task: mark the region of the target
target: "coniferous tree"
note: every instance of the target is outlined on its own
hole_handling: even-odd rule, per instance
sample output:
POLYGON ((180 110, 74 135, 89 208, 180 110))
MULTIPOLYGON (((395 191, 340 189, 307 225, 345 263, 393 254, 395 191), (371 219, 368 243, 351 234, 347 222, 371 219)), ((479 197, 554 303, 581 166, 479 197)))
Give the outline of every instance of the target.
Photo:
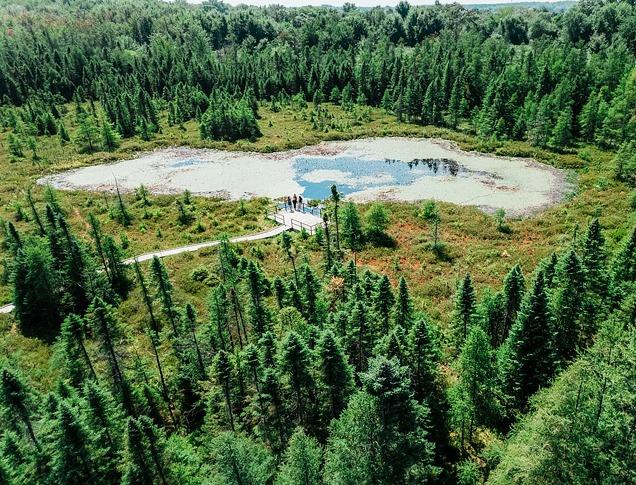
POLYGON ((505 341, 516 318, 521 305, 525 290, 525 281, 519 264, 516 264, 506 276, 504 280, 503 291, 505 303, 505 313, 503 321, 503 326, 497 340, 497 346, 505 341))
POLYGON ((214 364, 214 373, 218 384, 222 387, 226 406, 228 421, 231 429, 235 430, 233 408, 231 392, 232 370, 232 365, 228 353, 221 349, 217 354, 214 364))
POLYGON ((343 240, 348 247, 353 251, 355 260, 355 255, 362 247, 364 240, 364 234, 359 213, 354 203, 350 202, 346 204, 342 214, 342 234, 343 240))
POLYGON ((60 340, 65 357, 64 366, 65 364, 67 374, 72 384, 77 387, 84 382, 88 376, 97 381, 97 375, 95 371, 84 341, 85 324, 82 318, 71 313, 62 323, 60 335, 60 340))
POLYGON ((211 447, 212 469, 215 474, 214 479, 220 483, 231 485, 255 485, 271 482, 274 472, 274 461, 265 447, 255 442, 243 434, 238 434, 231 432, 222 432, 212 440, 211 447))
POLYGON ((520 312, 507 340, 500 349, 500 369, 504 382, 504 391, 511 397, 513 406, 519 409, 524 409, 530 396, 549 383, 553 375, 555 366, 553 326, 551 320, 543 273, 539 272, 536 277, 532 287, 524 299, 520 312))
POLYGON ((374 307, 379 320, 379 327, 384 334, 388 334, 391 321, 391 313, 395 303, 395 299, 389 279, 385 274, 378 282, 374 298, 374 307))
POLYGON ((328 398, 329 406, 329 415, 332 419, 337 418, 345 407, 346 401, 353 388, 352 371, 351 367, 348 363, 346 357, 335 336, 329 329, 325 329, 322 333, 316 347, 317 367, 320 384, 328 398))
POLYGON ((303 339, 296 333, 292 331, 288 333, 281 345, 279 361, 280 371, 285 377, 287 385, 293 397, 294 403, 294 413, 299 424, 306 425, 311 411, 309 408, 309 392, 313 392, 314 382, 311 372, 310 354, 303 339))
POLYGON ((102 120, 101 136, 101 140, 103 148, 107 151, 113 151, 119 147, 119 134, 114 130, 109 121, 105 120, 102 120))
POLYGON ((313 485, 321 482, 322 451, 316 439, 307 435, 300 427, 295 430, 290 439, 285 455, 283 463, 277 476, 275 482, 278 485, 313 485))
POLYGON ((476 296, 470 275, 467 273, 458 286, 455 297, 453 317, 453 330, 455 342, 458 350, 462 346, 469 332, 475 317, 476 307, 476 296))
POLYGON ((121 359, 117 347, 123 336, 121 328, 112 308, 99 298, 95 298, 88 312, 88 319, 96 339, 99 345, 103 358, 106 360, 114 387, 121 398, 121 401, 126 411, 130 415, 135 415, 135 411, 130 388, 121 364, 121 359))
POLYGON ((452 389, 450 395, 454 420, 460 428, 461 444, 462 450, 465 445, 466 432, 468 435, 468 441, 472 441, 474 428, 484 425, 491 425, 499 414, 499 404, 497 399, 496 374, 492 349, 487 334, 479 327, 474 325, 471 329, 462 349, 458 364, 459 379, 452 389))
POLYGON ((80 152, 84 152, 91 153, 97 150, 99 134, 97 127, 96 127, 92 117, 87 115, 80 116, 79 123, 77 132, 74 141, 80 152))
POLYGON ((431 479, 435 472, 431 466, 432 460, 433 448, 427 437, 424 423, 428 413, 426 406, 416 404, 411 391, 407 368, 399 366, 396 359, 389 360, 384 357, 378 357, 369 363, 369 371, 361 376, 363 387, 368 394, 376 399, 377 411, 381 417, 380 437, 382 447, 381 480, 393 483, 399 482, 410 476, 417 480, 431 479))
MULTIPOLYGON (((339 254, 341 250, 340 245, 339 215, 339 203, 341 199, 341 195, 337 190, 337 188, 335 184, 331 186, 331 195, 330 199, 334 205, 334 210, 333 208, 336 233, 336 249, 339 254)), ((344 91, 343 93, 343 100, 344 98, 344 91)))
POLYGON ((16 418, 22 422, 29 438, 39 451, 41 447, 39 441, 36 437, 30 409, 32 404, 31 391, 18 375, 5 368, 0 375, 0 410, 6 423, 11 423, 15 422, 16 418))
POLYGON ((53 449, 52 476, 61 483, 85 483, 93 477, 95 472, 95 467, 91 458, 91 450, 87 445, 88 434, 76 410, 66 401, 62 400, 58 407, 53 449))
POLYGON ((161 303, 163 313, 172 327, 174 337, 179 335, 177 327, 177 309, 173 299, 173 287, 166 268, 162 261, 159 257, 154 256, 151 265, 151 274, 156 290, 157 297, 161 303))
POLYGON ((557 285, 551 299, 554 329, 554 338, 556 357, 560 366, 564 366, 574 358, 580 341, 580 314, 582 307, 585 290, 584 285, 584 276, 580 261, 575 251, 572 249, 564 255, 557 268, 557 285))
POLYGON ((54 260, 48 247, 40 240, 35 240, 17 252, 13 267, 13 299, 15 306, 15 316, 20 325, 21 331, 28 335, 35 334, 41 335, 56 331, 59 327, 62 317, 59 304, 59 277, 54 268, 54 260))
POLYGON ((405 278, 401 277, 398 284, 398 295, 395 304, 393 314, 395 325, 399 325, 407 331, 410 330, 413 320, 413 303, 409 293, 408 287, 405 278))

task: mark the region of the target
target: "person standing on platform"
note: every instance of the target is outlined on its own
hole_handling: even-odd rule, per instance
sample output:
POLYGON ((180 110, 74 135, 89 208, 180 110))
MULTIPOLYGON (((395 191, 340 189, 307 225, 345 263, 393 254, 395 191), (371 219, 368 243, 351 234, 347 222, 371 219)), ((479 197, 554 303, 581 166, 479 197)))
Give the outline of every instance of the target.
POLYGON ((304 210, 303 205, 303 199, 302 195, 299 195, 298 198, 298 207, 301 212, 305 211, 304 210))
POLYGON ((296 194, 294 194, 292 200, 293 205, 293 209, 295 212, 297 205, 298 199, 296 194))

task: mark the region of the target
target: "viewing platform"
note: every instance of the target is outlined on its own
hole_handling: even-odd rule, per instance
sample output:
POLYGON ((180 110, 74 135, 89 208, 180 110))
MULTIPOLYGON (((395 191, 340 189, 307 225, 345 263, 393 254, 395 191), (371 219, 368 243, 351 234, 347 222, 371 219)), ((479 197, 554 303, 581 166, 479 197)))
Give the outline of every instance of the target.
POLYGON ((267 217, 293 230, 300 231, 304 229, 308 234, 313 235, 318 227, 324 226, 320 207, 312 207, 303 203, 300 209, 294 210, 291 209, 283 203, 278 203, 275 210, 272 210, 267 213, 267 217))

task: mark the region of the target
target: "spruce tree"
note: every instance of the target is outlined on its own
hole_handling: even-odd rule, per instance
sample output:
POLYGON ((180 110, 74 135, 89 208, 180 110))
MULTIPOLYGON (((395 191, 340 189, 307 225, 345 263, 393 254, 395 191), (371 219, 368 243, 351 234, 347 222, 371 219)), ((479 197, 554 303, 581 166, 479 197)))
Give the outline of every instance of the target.
POLYGON ((539 272, 534 280, 533 285, 524 299, 520 312, 508 338, 500 350, 500 371, 503 375, 505 392, 512 398, 512 405, 521 410, 525 409, 529 399, 535 392, 549 383, 553 375, 555 366, 553 326, 551 320, 543 273, 539 272))
POLYGON ((499 413, 499 404, 497 398, 496 371, 492 349, 487 334, 478 326, 473 326, 462 348, 458 364, 458 371, 459 379, 450 392, 453 418, 460 430, 461 446, 464 450, 466 434, 468 432, 468 440, 472 441, 473 432, 475 427, 492 425, 499 413))
POLYGON ((342 238, 346 245, 353 251, 355 260, 355 254, 361 249, 364 242, 364 234, 360 217, 358 210, 355 204, 351 202, 346 204, 342 214, 342 238))
POLYGON ((13 299, 15 306, 15 316, 20 325, 21 331, 27 335, 46 335, 58 330, 62 317, 60 313, 59 276, 54 267, 54 261, 49 249, 42 241, 34 240, 17 253, 13 268, 13 299))
POLYGON ((360 376, 364 391, 376 399, 377 411, 381 417, 380 437, 382 449, 381 481, 391 483, 402 482, 411 473, 423 481, 431 478, 434 473, 432 468, 433 446, 428 440, 426 430, 422 425, 428 413, 427 406, 417 405, 410 389, 411 382, 408 376, 408 369, 399 365, 396 359, 389 360, 385 357, 378 357, 369 362, 369 371, 360 376))
MULTIPOLYGON (((341 199, 341 194, 337 190, 336 184, 331 186, 331 196, 330 198, 334 206, 333 210, 336 232, 336 249, 339 254, 341 250, 340 245, 339 215, 339 203, 341 199)), ((344 99, 344 90, 343 92, 343 101, 344 99)))
POLYGON ((501 331, 495 344, 499 345, 505 341, 516 318, 521 305, 525 290, 525 281, 519 264, 516 264, 506 276, 504 280, 503 291, 505 303, 505 314, 501 331))
POLYGON ((401 277, 398 284, 398 295, 395 304, 393 314, 394 324, 399 325, 408 332, 410 330, 413 320, 413 304, 411 299, 406 281, 403 276, 401 277))
POLYGON ((173 300, 173 294, 174 290, 166 268, 162 261, 159 257, 154 256, 151 265, 151 273, 153 282, 155 286, 157 299, 161 302, 162 310, 164 314, 171 326, 175 337, 179 335, 177 324, 178 312, 173 300))
POLYGON ((113 151, 119 147, 119 134, 115 131, 107 119, 102 120, 101 136, 101 140, 103 148, 107 151, 113 151))
POLYGON ((317 366, 320 386, 323 388, 329 403, 329 415, 332 419, 337 418, 345 407, 346 401, 353 388, 352 370, 342 349, 331 330, 325 328, 321 335, 316 348, 317 366))
POLYGON ((455 344, 457 349, 461 348, 469 332, 475 317, 476 307, 476 295, 470 275, 467 273, 458 286, 455 297, 453 316, 453 331, 455 344))
POLYGON ((558 365, 563 367, 575 357, 581 336, 581 312, 585 290, 583 270, 579 259, 575 251, 572 249, 564 255, 557 268, 556 277, 557 284, 551 298, 551 309, 553 317, 555 352, 558 365))
POLYGON ((231 429, 235 430, 234 420, 234 416, 231 391, 232 389, 232 370, 231 361, 227 352, 220 350, 217 354, 214 364, 214 373, 217 384, 222 387, 225 400, 228 421, 231 429))
POLYGON ((91 450, 87 445, 88 434, 76 410, 63 399, 58 406, 56 425, 54 436, 52 471, 53 478, 61 483, 86 483, 94 476, 95 468, 91 458, 91 450))
POLYGON ((281 374, 285 377, 287 385, 293 395, 294 403, 293 409, 298 423, 306 426, 311 409, 308 409, 309 392, 313 392, 314 382, 311 372, 311 367, 310 354, 303 339, 296 333, 292 331, 288 333, 281 345, 279 361, 280 370, 281 374))
POLYGON ((312 485, 321 483, 322 451, 320 446, 316 439, 310 436, 306 435, 302 428, 298 427, 291 436, 285 455, 284 460, 275 481, 275 485, 312 485))
POLYGON ((117 347, 123 336, 118 320, 114 313, 112 308, 99 298, 95 298, 88 312, 88 319, 104 359, 106 360, 114 387, 117 391, 121 398, 121 402, 129 415, 135 415, 135 411, 130 388, 121 364, 121 359, 117 347))
POLYGON ((244 435, 231 432, 222 432, 211 440, 211 449, 212 469, 218 482, 230 485, 253 485, 270 483, 273 477, 275 467, 273 459, 265 447, 244 435))
POLYGON ((0 410, 6 423, 13 423, 17 419, 21 421, 25 428, 29 438, 39 451, 40 449, 40 443, 35 434, 34 427, 31 416, 31 404, 32 402, 31 391, 17 374, 5 368, 0 374, 0 410))
POLYGON ((83 319, 75 314, 70 314, 62 323, 60 335, 60 341, 63 351, 65 357, 64 362, 67 374, 72 384, 77 387, 81 385, 88 376, 97 381, 98 379, 84 341, 85 327, 85 323, 83 319))
POLYGON ((379 320, 379 327, 384 334, 388 334, 391 320, 391 314, 395 300, 390 282, 388 277, 385 274, 378 282, 374 298, 374 307, 379 320))

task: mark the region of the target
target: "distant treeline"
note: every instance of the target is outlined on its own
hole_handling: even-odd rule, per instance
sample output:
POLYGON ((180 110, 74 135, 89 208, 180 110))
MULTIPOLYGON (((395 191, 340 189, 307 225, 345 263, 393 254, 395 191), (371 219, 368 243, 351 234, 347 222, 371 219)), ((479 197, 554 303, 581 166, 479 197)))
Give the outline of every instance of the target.
POLYGON ((156 128, 152 105, 169 110, 171 124, 201 117, 213 105, 201 136, 232 139, 258 136, 255 121, 241 104, 302 94, 306 99, 379 106, 413 122, 464 128, 487 138, 527 139, 539 146, 561 148, 579 139, 615 148, 636 135, 636 70, 636 9, 631 1, 585 0, 558 14, 544 9, 481 11, 466 9, 458 5, 414 7, 403 1, 396 7, 359 10, 351 5, 340 8, 231 7, 215 2, 199 6, 141 0, 107 1, 87 0, 48 4, 31 1, 0 8, 0 99, 4 105, 25 106, 27 111, 41 111, 45 119, 56 104, 76 100, 101 102, 112 125, 125 137, 156 128), (235 117, 243 127, 236 133, 217 135, 218 129, 235 117))

